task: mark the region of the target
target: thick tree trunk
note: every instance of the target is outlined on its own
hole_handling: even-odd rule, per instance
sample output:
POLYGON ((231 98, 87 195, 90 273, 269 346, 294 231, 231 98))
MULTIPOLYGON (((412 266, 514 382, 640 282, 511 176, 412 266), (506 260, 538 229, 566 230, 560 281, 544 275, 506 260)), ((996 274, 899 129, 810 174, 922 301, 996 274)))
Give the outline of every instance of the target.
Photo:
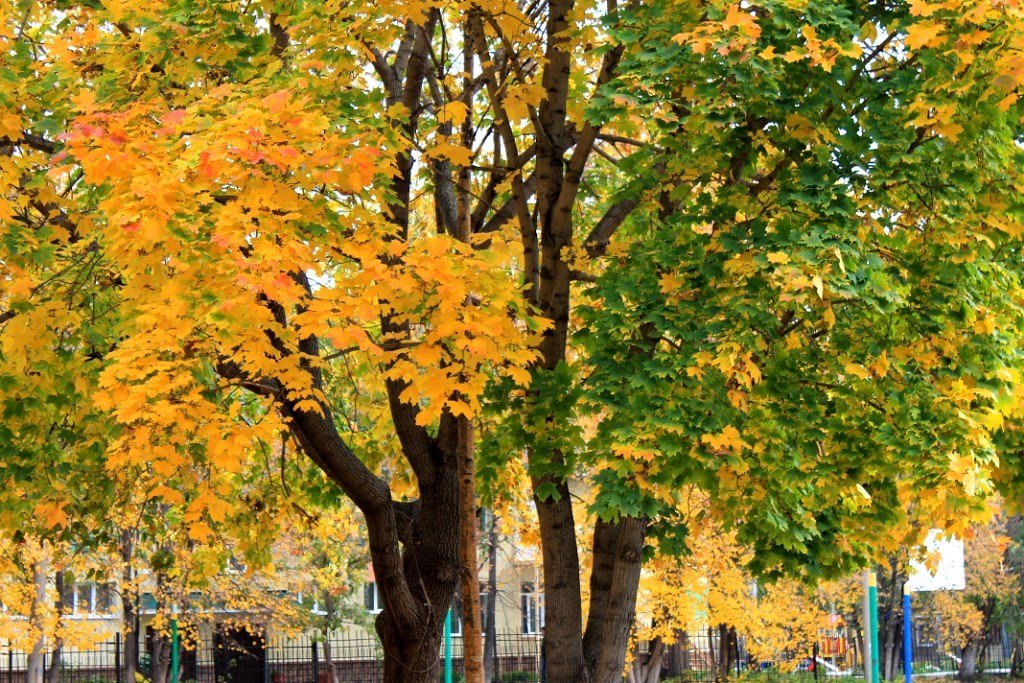
POLYGON ((171 645, 169 637, 160 633, 154 633, 152 641, 151 656, 150 662, 152 678, 152 683, 169 683, 170 669, 170 655, 171 645))
MULTIPOLYGON (((582 638, 582 612, 579 556, 576 541, 574 520, 567 481, 548 481, 555 490, 557 497, 543 499, 535 495, 534 499, 538 514, 542 551, 545 606, 546 615, 543 644, 546 655, 546 671, 548 680, 569 683, 586 680, 582 638)), ((543 482, 534 482, 534 491, 539 490, 543 482)))
POLYGON ((648 660, 645 666, 646 672, 646 677, 641 683, 659 683, 666 652, 666 647, 664 641, 659 638, 652 642, 648 660))
POLYGON ((584 652, 591 681, 595 683, 616 683, 620 681, 625 662, 626 650, 635 617, 635 605, 642 561, 647 519, 640 517, 624 517, 613 523, 600 523, 595 531, 595 565, 591 577, 591 604, 584 641, 584 652))
POLYGON ((405 589, 410 591, 417 607, 416 616, 412 617, 392 610, 393 590, 381 590, 385 609, 378 617, 376 625, 385 652, 384 683, 436 683, 440 672, 440 644, 445 616, 452 602, 459 578, 460 508, 454 457, 446 457, 442 474, 421 487, 421 499, 411 520, 403 552, 403 573, 406 578, 405 589))
POLYGON ((979 645, 976 641, 971 641, 961 652, 961 660, 958 666, 958 679, 963 683, 972 683, 976 680, 977 676, 979 645))
POLYGON ((670 677, 680 677, 690 670, 690 641, 688 631, 683 631, 678 634, 676 641, 669 647, 669 651, 667 655, 667 675, 670 677))
POLYGON ((629 683, 658 683, 667 651, 664 641, 658 638, 650 643, 648 654, 646 658, 642 657, 638 647, 635 652, 633 661, 627 670, 627 676, 629 683))

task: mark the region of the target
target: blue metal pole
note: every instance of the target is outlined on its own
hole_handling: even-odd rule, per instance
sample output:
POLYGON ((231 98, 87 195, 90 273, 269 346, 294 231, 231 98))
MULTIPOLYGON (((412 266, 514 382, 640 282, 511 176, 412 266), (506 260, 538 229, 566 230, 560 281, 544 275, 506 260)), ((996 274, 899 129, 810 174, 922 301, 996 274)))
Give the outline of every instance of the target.
POLYGON ((446 615, 444 625, 444 648, 445 652, 444 673, 444 683, 453 683, 453 671, 452 652, 453 648, 452 639, 452 617, 450 608, 446 615))
POLYGON ((905 585, 903 599, 903 623, 904 677, 905 683, 911 683, 912 679, 912 665, 913 661, 912 648, 911 595, 909 586, 905 585))

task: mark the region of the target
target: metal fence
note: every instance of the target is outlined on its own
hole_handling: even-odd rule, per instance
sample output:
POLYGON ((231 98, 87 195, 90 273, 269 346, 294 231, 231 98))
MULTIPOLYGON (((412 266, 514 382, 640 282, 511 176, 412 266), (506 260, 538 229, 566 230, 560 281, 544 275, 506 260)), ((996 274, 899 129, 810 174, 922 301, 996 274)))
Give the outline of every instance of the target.
MULTIPOLYGON (((332 634, 331 639, 244 636, 239 630, 224 634, 216 632, 192 649, 182 648, 179 680, 183 683, 328 683, 330 665, 344 683, 380 683, 383 679, 383 651, 375 637, 351 634, 332 634)), ((121 637, 117 636, 114 640, 86 649, 65 648, 61 654, 59 669, 59 683, 135 683, 127 680, 121 637)), ((536 635, 498 634, 496 644, 497 656, 494 660, 495 680, 504 683, 539 683, 541 676, 541 643, 536 635)), ((0 650, 0 683, 22 683, 26 678, 28 652, 0 650)), ((463 671, 461 639, 455 638, 453 644, 453 667, 458 681, 463 671)), ((139 672, 149 674, 149 652, 142 652, 139 672)), ((44 665, 48 670, 53 661, 53 653, 46 651, 44 665)))
MULTIPOLYGON (((181 651, 181 683, 328 683, 329 659, 339 680, 349 683, 379 683, 383 678, 383 651, 378 641, 371 636, 352 633, 334 633, 329 640, 279 636, 263 638, 238 631, 217 631, 194 649, 181 651)), ((859 633, 845 628, 822 630, 815 643, 796 645, 769 660, 752 657, 746 638, 709 628, 680 634, 675 644, 664 649, 659 680, 675 683, 709 683, 727 677, 753 681, 799 683, 844 678, 864 678, 859 633)), ((59 669, 59 683, 127 683, 121 637, 87 649, 63 648, 59 669)), ((494 681, 501 683, 540 683, 542 668, 541 641, 536 635, 498 634, 494 681)), ((957 654, 936 640, 925 628, 915 628, 913 642, 913 673, 918 676, 941 676, 956 673, 959 663, 957 654)), ((1005 675, 1011 668, 1015 642, 1004 632, 995 633, 978 658, 981 672, 1005 675)), ((0 683, 19 683, 26 678, 27 653, 0 649, 0 683)), ((453 657, 457 681, 463 670, 461 638, 454 638, 453 657)), ((641 643, 632 654, 634 661, 648 663, 652 655, 651 643, 641 643)), ((141 672, 148 673, 148 647, 143 647, 141 672)), ((50 666, 54 654, 46 652, 44 665, 50 666)), ((900 642, 892 656, 901 663, 900 642)), ((897 677, 902 677, 902 665, 896 665, 897 677)))
MULTIPOLYGON (((709 628, 679 634, 672 645, 663 649, 660 680, 675 683, 707 683, 727 677, 755 681, 795 683, 864 677, 861 632, 846 628, 821 629, 815 642, 795 644, 771 658, 759 659, 752 655, 747 638, 709 628)), ((912 674, 921 677, 939 677, 953 675, 958 671, 960 660, 957 652, 941 643, 928 628, 914 626, 912 642, 912 674)), ((1006 631, 1000 630, 993 634, 978 654, 979 673, 1002 675, 1010 674, 1013 663, 1014 641, 1006 631)), ((895 664, 894 678, 903 679, 902 640, 900 636, 893 644, 891 655, 895 664)), ((649 663, 652 656, 652 643, 640 643, 632 656, 642 664, 649 663)))

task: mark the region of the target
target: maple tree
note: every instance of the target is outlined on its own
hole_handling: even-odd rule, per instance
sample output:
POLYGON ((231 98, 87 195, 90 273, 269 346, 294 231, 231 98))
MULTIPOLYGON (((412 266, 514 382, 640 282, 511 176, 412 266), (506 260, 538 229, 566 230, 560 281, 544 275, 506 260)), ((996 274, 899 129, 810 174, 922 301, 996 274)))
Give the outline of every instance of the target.
MULTIPOLYGON (((220 524, 254 514, 238 485, 262 453, 288 437, 362 511, 385 608, 378 620, 389 682, 434 679, 443 617, 466 565, 473 459, 469 437, 488 385, 511 423, 495 458, 526 452, 542 541, 549 677, 561 681, 615 681, 622 673, 647 535, 672 541, 676 490, 696 482, 753 553, 755 569, 830 574, 851 569, 885 545, 917 538, 916 520, 933 517, 963 528, 1012 459, 997 462, 991 438, 1017 399, 1019 160, 1022 12, 1015 2, 830 2, 806 0, 599 3, 229 3, 166 0, 149 3, 0 4, 0 64, 10 85, 0 99, 1 322, 4 395, 30 399, 68 393, 82 410, 70 452, 44 407, 5 402, 19 435, 30 432, 56 460, 99 456, 167 510, 188 543, 214 547, 220 524), (570 478, 592 472, 598 493, 586 626, 570 478), (580 427, 587 412, 601 416, 594 435, 580 427), (373 407, 348 415, 359 395, 373 407)), ((60 529, 60 501, 40 510, 60 529)))
POLYGON ((1008 535, 1009 521, 1002 510, 996 510, 992 519, 984 524, 978 524, 964 543, 966 587, 962 590, 920 594, 921 615, 936 632, 937 642, 957 657, 958 679, 965 681, 975 680, 984 661, 985 645, 990 642, 993 631, 1007 618, 1007 608, 1012 608, 1017 599, 1016 589, 1021 577, 1010 559, 1011 552, 1015 550, 1014 540, 1008 535))

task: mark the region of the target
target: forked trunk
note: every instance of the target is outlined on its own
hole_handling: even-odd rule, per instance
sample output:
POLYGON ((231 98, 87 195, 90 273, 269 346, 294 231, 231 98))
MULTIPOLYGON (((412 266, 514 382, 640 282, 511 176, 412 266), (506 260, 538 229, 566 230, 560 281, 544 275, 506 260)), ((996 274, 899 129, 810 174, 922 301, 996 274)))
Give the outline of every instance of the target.
POLYGON ((459 579, 459 543, 461 526, 458 489, 454 457, 444 457, 446 464, 433 482, 421 486, 421 499, 415 507, 403 533, 402 566, 405 586, 415 600, 415 613, 396 614, 393 609, 394 596, 386 585, 381 586, 384 610, 377 618, 376 626, 384 651, 384 683, 437 683, 440 675, 440 649, 445 617, 451 605, 459 579))
POLYGON ((437 683, 442 677, 440 646, 443 632, 444 616, 432 618, 424 624, 422 630, 411 637, 398 634, 392 622, 382 612, 377 621, 377 631, 380 636, 384 652, 384 668, 383 683, 437 683))

